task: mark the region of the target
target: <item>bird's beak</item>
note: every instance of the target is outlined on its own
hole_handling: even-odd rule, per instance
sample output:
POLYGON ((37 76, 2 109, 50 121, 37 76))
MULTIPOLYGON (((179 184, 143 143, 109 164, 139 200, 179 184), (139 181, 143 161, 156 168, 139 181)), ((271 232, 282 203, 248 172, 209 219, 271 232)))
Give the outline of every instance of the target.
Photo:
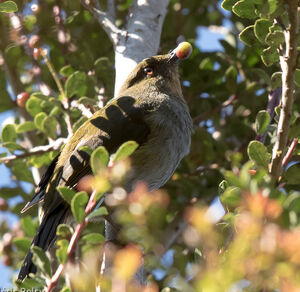
POLYGON ((188 58, 191 55, 192 51, 192 47, 190 43, 186 42, 182 42, 173 50, 169 53, 169 56, 168 63, 174 64, 178 63, 179 60, 183 60, 188 58))
POLYGON ((177 57, 175 49, 173 50, 170 52, 169 51, 169 56, 168 63, 172 64, 176 64, 178 63, 180 59, 177 57))

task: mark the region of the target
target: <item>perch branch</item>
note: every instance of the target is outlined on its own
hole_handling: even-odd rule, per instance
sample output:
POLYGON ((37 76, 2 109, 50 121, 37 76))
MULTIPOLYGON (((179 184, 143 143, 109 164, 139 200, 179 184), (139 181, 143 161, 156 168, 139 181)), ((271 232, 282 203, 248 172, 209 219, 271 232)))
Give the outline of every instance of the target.
POLYGON ((35 155, 41 155, 48 152, 58 150, 62 145, 66 143, 66 139, 62 138, 60 138, 48 145, 38 146, 33 148, 28 151, 18 155, 13 155, 1 158, 0 159, 0 163, 7 163, 11 161, 28 157, 35 155))
POLYGON ((273 148, 271 166, 271 174, 276 180, 281 175, 282 169, 282 161, 285 154, 288 140, 288 134, 292 113, 292 109, 294 98, 294 76, 297 60, 297 50, 298 28, 299 24, 298 15, 298 0, 286 0, 290 25, 284 33, 286 49, 284 55, 280 57, 280 64, 282 71, 282 92, 281 109, 277 133, 277 139, 273 148))

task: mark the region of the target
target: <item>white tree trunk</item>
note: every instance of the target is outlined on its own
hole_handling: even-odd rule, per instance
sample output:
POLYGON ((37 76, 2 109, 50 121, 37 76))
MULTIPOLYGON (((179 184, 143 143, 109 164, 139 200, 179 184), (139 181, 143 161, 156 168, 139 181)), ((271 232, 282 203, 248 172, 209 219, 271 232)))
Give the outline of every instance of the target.
POLYGON ((116 69, 115 88, 115 97, 123 83, 129 74, 139 62, 145 58, 157 54, 160 42, 162 27, 165 17, 169 0, 139 0, 134 2, 128 16, 129 17, 126 29, 126 31, 122 31, 115 46, 115 65, 116 69))

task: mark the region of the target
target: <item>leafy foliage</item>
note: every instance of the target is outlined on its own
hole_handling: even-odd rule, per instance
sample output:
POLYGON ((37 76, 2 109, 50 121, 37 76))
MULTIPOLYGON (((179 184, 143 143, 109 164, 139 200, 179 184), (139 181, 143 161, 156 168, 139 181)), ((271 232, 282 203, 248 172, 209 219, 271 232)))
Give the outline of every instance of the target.
MULTIPOLYGON (((57 191, 71 207, 75 220, 67 224, 61 224, 57 230, 56 254, 60 264, 69 263, 66 273, 76 291, 92 291, 100 282, 105 292, 118 282, 127 285, 128 291, 143 291, 132 279, 143 261, 147 271, 150 291, 228 291, 246 286, 245 291, 291 291, 299 289, 300 256, 299 251, 300 231, 299 143, 293 150, 279 180, 274 179, 269 173, 271 153, 277 138, 277 128, 281 110, 278 103, 271 104, 274 95, 282 85, 282 74, 279 59, 285 46, 285 29, 290 24, 284 0, 224 0, 220 6, 214 1, 185 1, 171 0, 164 25, 159 53, 164 53, 175 46, 175 41, 180 34, 195 46, 192 55, 180 65, 183 93, 188 103, 195 127, 190 153, 183 161, 163 190, 150 192, 142 182, 129 194, 119 186, 130 167, 130 155, 139 146, 133 140, 124 144, 111 156, 103 146, 93 151, 86 146, 79 149, 90 156, 93 175, 80 182, 76 190, 60 186, 57 191), (107 275, 98 275, 104 249, 104 216, 109 214, 116 220, 123 246, 111 246, 111 268, 107 275), (219 41, 220 49, 211 52, 202 49, 201 28, 217 28, 225 37, 219 41), (83 228, 77 242, 80 252, 80 263, 71 264, 68 246, 79 225, 83 228), (96 190, 94 204, 104 200, 106 205, 88 211, 92 189, 96 190), (220 220, 216 213, 216 204, 210 205, 218 197, 226 213, 220 220), (180 223, 177 229, 171 229, 176 219, 180 223), (171 243, 175 234, 179 236, 171 243)), ((50 1, 26 2, 17 1, 22 28, 16 29, 12 24, 10 14, 0 12, 0 113, 9 114, 12 109, 14 117, 2 124, 1 141, 4 151, 0 158, 11 174, 11 185, 0 188, 0 211, 20 215, 20 223, 12 227, 5 219, 0 223, 1 245, 1 258, 4 264, 14 269, 19 268, 37 228, 36 209, 23 216, 19 212, 32 195, 35 187, 30 168, 45 168, 57 154, 57 148, 53 147, 43 153, 29 153, 32 147, 50 145, 59 138, 68 138, 71 127, 75 132, 87 118, 84 114, 86 109, 92 113, 113 97, 114 79, 114 54, 110 40, 90 13, 76 1, 50 1), (22 107, 15 98, 22 91, 31 94, 22 107), (38 43, 29 42, 32 35, 38 36, 38 43), (19 159, 5 160, 12 155, 20 155, 19 159), (45 55, 36 49, 48 50, 45 55), (34 51, 40 54, 36 59, 34 51)), ((37 275, 15 285, 27 289, 44 287, 51 274, 49 258, 42 250, 33 247, 34 259, 39 271, 37 275)), ((300 68, 295 73, 295 91, 289 139, 299 139, 300 104, 299 100, 300 68)), ((118 1, 116 12, 117 26, 124 27, 132 1, 118 1)), ((0 11, 13 12, 16 8, 9 0, 0 4, 0 11)), ((67 286, 61 291, 72 291, 67 286)))

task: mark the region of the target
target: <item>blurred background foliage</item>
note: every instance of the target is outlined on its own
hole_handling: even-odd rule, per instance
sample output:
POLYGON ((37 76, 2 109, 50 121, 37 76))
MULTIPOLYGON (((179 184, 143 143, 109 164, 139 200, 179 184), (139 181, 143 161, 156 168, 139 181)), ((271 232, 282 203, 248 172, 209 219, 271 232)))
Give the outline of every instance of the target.
MULTIPOLYGON (((95 257, 87 256, 84 260, 90 268, 89 273, 81 273, 80 282, 75 270, 70 270, 73 286, 79 291, 87 291, 88 283, 94 288, 99 281, 107 291, 119 285, 127 285, 130 291, 143 291, 131 280, 141 262, 140 245, 145 253, 145 268, 149 276, 149 291, 300 291, 300 235, 299 222, 300 206, 298 154, 300 150, 297 139, 294 151, 279 183, 268 174, 270 155, 275 142, 279 108, 267 112, 268 100, 281 88, 281 76, 277 49, 282 43, 282 28, 273 25, 275 18, 282 17, 283 24, 288 26, 288 18, 282 0, 225 0, 222 7, 220 2, 208 0, 171 0, 163 27, 159 53, 165 53, 176 46, 176 40, 182 36, 193 44, 194 50, 190 58, 181 64, 180 70, 184 95, 188 103, 195 127, 192 139, 191 151, 162 191, 149 195, 144 185, 125 198, 117 187, 111 184, 112 196, 108 201, 122 227, 121 237, 126 242, 136 243, 111 254, 113 265, 109 277, 99 278, 98 271, 99 262, 94 261, 95 257), (175 217, 185 224, 172 246, 166 246, 169 225, 175 217), (220 35, 218 49, 208 50, 210 40, 202 36, 220 35), (221 219, 223 209, 216 199, 220 196, 226 215, 221 219)), ((16 1, 18 13, 0 13, 0 115, 8 117, 2 124, 1 139, 1 171, 9 171, 9 181, 1 182, 0 195, 1 225, 1 259, 4 265, 10 268, 13 280, 38 225, 37 209, 20 216, 20 210, 33 194, 35 186, 33 168, 38 168, 42 172, 55 156, 61 144, 35 154, 28 153, 33 147, 52 145, 55 140, 60 141, 68 136, 71 124, 75 131, 86 119, 82 112, 84 108, 93 112, 113 97, 114 75, 114 51, 108 37, 88 11, 77 1, 16 1), (22 156, 17 159, 5 160, 13 155, 22 156)), ((299 138, 299 74, 296 70, 296 90, 289 136, 290 142, 299 138)), ((117 26, 125 27, 132 1, 116 0, 117 26)), ((82 246, 97 245, 97 258, 102 248, 103 237, 81 239, 82 246)), ((93 232, 103 232, 103 222, 96 226, 89 226, 93 232)), ((26 286, 44 286, 43 278, 26 286)), ((70 239, 66 233, 61 239, 70 239)))

